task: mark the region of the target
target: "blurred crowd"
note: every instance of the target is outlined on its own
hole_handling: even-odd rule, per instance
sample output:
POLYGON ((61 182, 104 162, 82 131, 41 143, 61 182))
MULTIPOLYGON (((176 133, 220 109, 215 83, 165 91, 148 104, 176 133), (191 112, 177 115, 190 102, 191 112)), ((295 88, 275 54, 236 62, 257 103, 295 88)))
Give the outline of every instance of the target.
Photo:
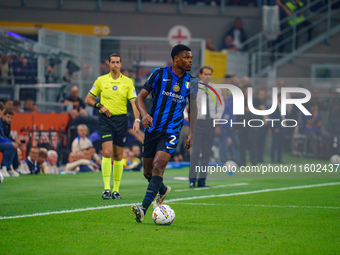
MULTIPOLYGON (((315 88, 312 92, 312 98, 306 106, 313 116, 304 116, 297 107, 288 107, 286 116, 280 116, 280 93, 278 97, 278 109, 269 116, 261 117, 265 125, 254 128, 248 126, 238 125, 231 127, 227 125, 217 125, 214 130, 211 162, 226 162, 231 159, 239 165, 255 164, 267 162, 279 163, 284 161, 283 154, 287 152, 302 156, 308 156, 320 158, 327 158, 331 155, 339 153, 339 146, 333 148, 334 141, 340 137, 339 127, 340 105, 340 91, 336 89, 328 90, 320 90, 315 88), (273 125, 265 119, 295 119, 300 124, 294 128, 284 128, 279 124, 273 125)), ((101 147, 100 136, 98 132, 98 111, 91 108, 92 112, 88 112, 80 95, 78 86, 72 86, 64 102, 70 105, 69 118, 68 124, 62 133, 58 148, 53 148, 52 144, 40 143, 33 146, 31 142, 14 140, 11 135, 11 124, 15 112, 27 112, 40 111, 34 101, 29 99, 22 102, 18 100, 3 100, 0 104, 1 120, 1 138, 0 146, 6 140, 12 143, 15 148, 15 155, 8 166, 1 164, 1 171, 6 176, 19 176, 19 174, 32 174, 43 173, 47 174, 60 173, 73 173, 95 171, 100 171, 101 159, 101 147), (22 148, 27 152, 27 157, 23 158, 22 148)), ((272 104, 272 90, 265 85, 253 87, 251 79, 245 76, 240 78, 235 75, 225 75, 224 84, 232 84, 240 88, 247 98, 248 88, 253 88, 252 102, 254 107, 261 110, 269 109, 272 104)), ((123 161, 125 170, 141 170, 141 150, 145 132, 140 131, 135 134, 132 130, 133 119, 130 119, 127 145, 124 151, 123 161)), ((240 123, 252 119, 260 119, 251 112, 245 99, 245 116, 233 115, 233 97, 229 90, 221 89, 224 102, 223 114, 219 118, 240 123)), ((189 122, 187 110, 184 111, 185 120, 176 152, 172 160, 177 162, 190 160, 190 152, 185 149, 185 140, 189 133, 189 122)), ((284 80, 279 80, 276 85, 279 90, 287 85, 284 80)), ((289 98, 299 98, 299 94, 290 93, 289 98)), ((127 116, 133 116, 130 108, 127 116)))

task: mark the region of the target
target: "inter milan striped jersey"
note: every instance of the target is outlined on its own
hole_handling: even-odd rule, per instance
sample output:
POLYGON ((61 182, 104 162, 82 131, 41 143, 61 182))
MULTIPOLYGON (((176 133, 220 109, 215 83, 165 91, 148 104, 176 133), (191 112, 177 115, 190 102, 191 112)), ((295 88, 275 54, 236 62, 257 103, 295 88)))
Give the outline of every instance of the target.
POLYGON ((145 131, 150 133, 157 132, 173 134, 181 131, 184 119, 183 112, 187 102, 187 98, 196 99, 198 87, 196 82, 190 74, 186 73, 183 76, 179 77, 172 71, 171 67, 160 68, 155 69, 146 82, 143 88, 148 91, 153 93, 153 104, 150 115, 153 119, 153 125, 150 129, 145 131))

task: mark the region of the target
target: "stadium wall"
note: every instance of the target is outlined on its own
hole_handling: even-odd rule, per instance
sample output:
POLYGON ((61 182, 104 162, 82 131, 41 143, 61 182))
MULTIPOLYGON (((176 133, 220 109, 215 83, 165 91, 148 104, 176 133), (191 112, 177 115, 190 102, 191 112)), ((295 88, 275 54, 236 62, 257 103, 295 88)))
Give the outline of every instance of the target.
POLYGON ((33 22, 40 22, 78 24, 100 24, 109 26, 111 31, 110 35, 117 36, 141 36, 166 37, 170 28, 175 25, 184 25, 190 29, 192 38, 211 38, 218 48, 226 31, 231 28, 233 21, 236 17, 242 17, 248 37, 260 31, 262 22, 261 8, 239 7, 232 7, 226 6, 223 14, 219 6, 184 6, 182 12, 177 11, 177 5, 144 3, 140 11, 136 11, 136 3, 126 2, 122 2, 102 1, 102 5, 99 10, 96 7, 95 1, 63 1, 63 6, 59 9, 56 1, 48 0, 44 1, 32 0, 26 2, 26 6, 22 6, 19 0, 5 0, 0 2, 0 15, 2 20, 10 21, 33 22))

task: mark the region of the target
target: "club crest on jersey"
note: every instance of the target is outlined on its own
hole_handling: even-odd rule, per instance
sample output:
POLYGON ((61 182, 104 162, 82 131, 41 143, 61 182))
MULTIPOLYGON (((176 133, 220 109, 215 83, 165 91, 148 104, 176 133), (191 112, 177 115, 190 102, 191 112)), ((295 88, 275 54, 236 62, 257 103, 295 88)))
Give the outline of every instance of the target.
POLYGON ((186 82, 185 85, 185 86, 188 90, 190 86, 190 82, 186 82))
POLYGON ((113 90, 115 91, 119 88, 117 86, 113 86, 113 90))
POLYGON ((122 140, 123 144, 124 143, 126 142, 126 138, 125 136, 122 140))
POLYGON ((176 92, 180 91, 180 89, 179 84, 178 86, 177 84, 173 86, 173 90, 176 92))

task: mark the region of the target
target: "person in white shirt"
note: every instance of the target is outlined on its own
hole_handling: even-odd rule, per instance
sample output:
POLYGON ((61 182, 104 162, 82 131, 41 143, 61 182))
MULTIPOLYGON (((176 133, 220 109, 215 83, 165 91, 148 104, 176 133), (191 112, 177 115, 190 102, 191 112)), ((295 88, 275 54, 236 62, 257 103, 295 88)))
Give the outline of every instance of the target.
POLYGON ((197 117, 197 121, 195 129, 195 135, 192 148, 192 152, 190 162, 190 172, 189 176, 190 188, 195 188, 197 183, 197 187, 211 187, 206 184, 207 171, 200 171, 199 174, 197 172, 196 166, 199 166, 203 168, 208 166, 209 160, 212 154, 212 149, 215 133, 215 129, 213 125, 213 121, 215 118, 220 119, 222 116, 224 108, 224 103, 221 99, 222 106, 219 101, 222 97, 222 90, 218 88, 215 89, 219 97, 212 93, 214 99, 207 93, 210 90, 208 86, 215 86, 210 81, 212 77, 213 69, 209 66, 202 66, 199 71, 199 89, 197 93, 197 105, 205 106, 206 114, 203 114, 203 110, 198 112, 197 117), (214 103, 218 101, 218 106, 214 103), (197 173, 199 178, 197 180, 197 173))
MULTIPOLYGON (((89 131, 88 127, 84 124, 80 124, 77 128, 78 135, 73 141, 71 147, 71 151, 75 153, 77 153, 86 149, 89 148, 93 147, 93 145, 91 141, 87 136, 89 132, 89 131)), ((99 164, 101 164, 101 160, 98 154, 96 153, 95 152, 93 159, 99 164)))
POLYGON ((47 153, 47 155, 46 162, 43 163, 44 173, 47 174, 57 174, 59 173, 59 169, 57 165, 58 159, 58 155, 56 151, 54 150, 49 150, 47 153))

